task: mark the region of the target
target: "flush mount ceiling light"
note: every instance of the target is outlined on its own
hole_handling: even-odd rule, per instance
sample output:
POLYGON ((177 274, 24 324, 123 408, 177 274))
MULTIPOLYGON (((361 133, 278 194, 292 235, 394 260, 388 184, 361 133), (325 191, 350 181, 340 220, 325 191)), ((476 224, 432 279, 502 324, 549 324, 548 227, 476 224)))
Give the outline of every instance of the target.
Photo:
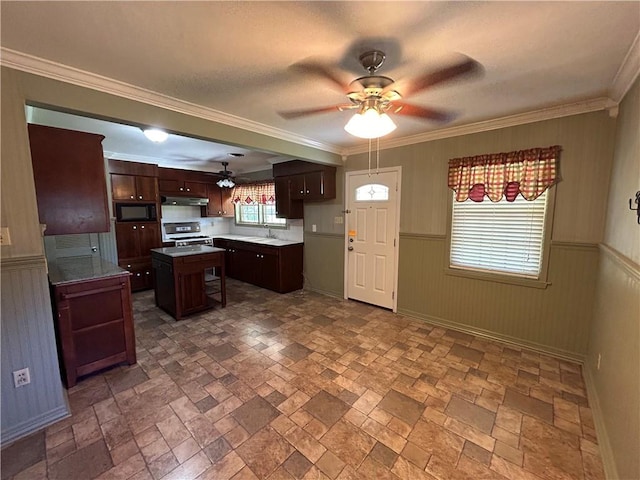
POLYGON ((168 133, 162 130, 154 128, 148 128, 143 130, 144 135, 151 141, 157 143, 162 143, 168 139, 168 133))
POLYGON ((375 104, 372 107, 365 104, 362 109, 351 118, 344 128, 348 133, 356 137, 369 139, 382 137, 394 131, 397 127, 393 120, 375 104))

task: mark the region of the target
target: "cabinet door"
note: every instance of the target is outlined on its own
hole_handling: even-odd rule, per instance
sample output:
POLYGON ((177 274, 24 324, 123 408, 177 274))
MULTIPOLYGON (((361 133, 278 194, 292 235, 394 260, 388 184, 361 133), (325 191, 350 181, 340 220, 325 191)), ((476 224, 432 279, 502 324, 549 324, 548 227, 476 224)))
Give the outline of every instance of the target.
POLYGON ((142 223, 138 225, 139 245, 139 256, 146 257, 151 256, 150 249, 155 248, 159 248, 161 244, 160 232, 158 223, 142 223))
POLYGON ((131 175, 111 174, 111 179, 112 197, 114 201, 124 200, 127 201, 136 199, 136 177, 131 175))
POLYGON ((232 195, 233 193, 233 189, 225 188, 221 188, 221 198, 222 216, 227 217, 234 218, 235 214, 233 199, 232 195))
POLYGON ((135 177, 136 195, 136 199, 141 201, 156 202, 158 199, 158 189, 156 177, 137 176, 135 177))
POLYGON ((209 202, 206 207, 202 208, 206 210, 206 216, 214 217, 222 215, 221 190, 216 184, 207 184, 207 195, 209 202))
POLYGON ((291 182, 290 177, 275 177, 275 184, 276 208, 276 216, 280 218, 285 218, 292 219, 303 218, 303 205, 302 200, 292 200, 291 195, 291 182))
POLYGON ((182 193, 181 189, 183 184, 182 180, 176 179, 161 178, 158 181, 159 190, 161 194, 178 194, 182 193))
POLYGON ((104 158, 101 144, 104 136, 38 125, 28 124, 28 130, 39 218, 39 223, 48 225, 43 235, 55 235, 108 232, 110 227, 104 158))
POLYGON ((259 272, 260 276, 258 285, 264 288, 276 291, 279 291, 279 262, 278 255, 262 253, 260 256, 259 263, 260 267, 259 272))
POLYGON ((118 255, 119 259, 123 259, 134 258, 140 256, 140 245, 138 231, 138 225, 130 223, 116 223, 115 227, 116 231, 116 240, 118 255))
POLYGON ((306 194, 305 187, 305 174, 300 174, 298 175, 292 175, 288 177, 289 181, 289 185, 291 199, 304 199, 306 194))
POLYGON ((202 198, 207 197, 207 184, 198 182, 184 182, 183 192, 190 196, 202 198))
POLYGON ((245 282, 255 284, 258 277, 257 271, 258 271, 257 253, 250 251, 235 248, 233 256, 235 278, 245 282))
POLYGON ((324 197, 324 172, 313 172, 305 174, 305 199, 310 200, 322 200, 324 197))
POLYGON ((184 315, 201 310, 208 305, 208 299, 206 295, 204 273, 204 269, 192 272, 179 274, 179 283, 181 307, 180 315, 184 315))

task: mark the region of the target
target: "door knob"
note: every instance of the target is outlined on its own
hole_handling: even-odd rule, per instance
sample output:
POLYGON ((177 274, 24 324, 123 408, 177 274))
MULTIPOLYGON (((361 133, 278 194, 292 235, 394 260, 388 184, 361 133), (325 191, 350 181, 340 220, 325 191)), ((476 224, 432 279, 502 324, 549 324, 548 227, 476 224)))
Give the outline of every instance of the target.
POLYGON ((354 249, 354 247, 350 245, 349 247, 348 245, 348 251, 353 251, 354 249))

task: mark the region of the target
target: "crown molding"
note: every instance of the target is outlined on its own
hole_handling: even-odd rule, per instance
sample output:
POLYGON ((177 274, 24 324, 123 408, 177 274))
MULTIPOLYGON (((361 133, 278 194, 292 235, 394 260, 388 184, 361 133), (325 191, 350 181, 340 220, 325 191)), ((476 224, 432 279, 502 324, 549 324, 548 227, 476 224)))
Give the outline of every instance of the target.
POLYGON ((640 30, 635 38, 613 80, 609 95, 617 104, 621 101, 629 90, 640 73, 640 30))
POLYGON ((0 65, 44 77, 110 94, 184 114, 208 120, 286 141, 334 153, 340 154, 341 150, 338 146, 322 142, 246 119, 215 110, 113 79, 10 49, 0 46, 0 65))
MULTIPOLYGON (((594 99, 527 112, 484 121, 451 127, 395 139, 380 140, 380 149, 386 149, 399 147, 436 140, 494 130, 563 117, 596 111, 615 108, 617 103, 606 97, 602 97, 594 99)), ((368 152, 368 145, 359 145, 342 150, 342 155, 352 155, 368 152)))

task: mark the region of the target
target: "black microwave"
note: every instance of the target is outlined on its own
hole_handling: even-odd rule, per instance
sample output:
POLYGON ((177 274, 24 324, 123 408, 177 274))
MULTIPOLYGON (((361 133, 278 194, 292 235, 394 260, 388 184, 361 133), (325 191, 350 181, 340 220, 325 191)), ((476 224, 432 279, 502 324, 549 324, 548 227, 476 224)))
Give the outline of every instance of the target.
POLYGON ((137 204, 117 203, 116 206, 116 220, 119 222, 136 221, 140 222, 149 221, 157 221, 157 211, 155 203, 141 203, 137 204))

